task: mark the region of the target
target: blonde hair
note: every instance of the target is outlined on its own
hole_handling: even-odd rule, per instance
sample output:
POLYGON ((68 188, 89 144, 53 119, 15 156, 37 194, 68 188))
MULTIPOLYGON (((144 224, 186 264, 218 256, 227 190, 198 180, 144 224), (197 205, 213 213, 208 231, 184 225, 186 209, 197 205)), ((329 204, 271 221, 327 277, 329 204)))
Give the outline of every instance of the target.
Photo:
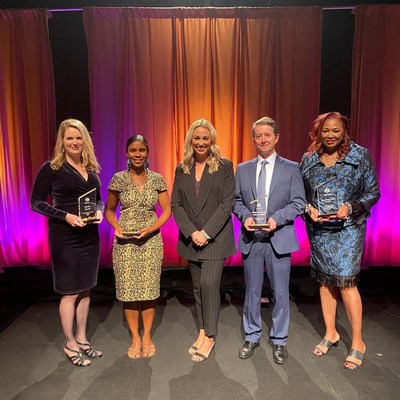
POLYGON ((98 173, 100 170, 100 166, 95 155, 93 143, 86 127, 81 121, 74 119, 67 119, 62 121, 59 127, 51 165, 52 169, 59 170, 66 160, 66 156, 63 141, 65 135, 65 131, 69 128, 74 128, 78 129, 82 137, 83 141, 82 166, 88 171, 98 173))
POLYGON ((264 125, 271 126, 275 135, 278 135, 279 133, 277 122, 271 118, 266 116, 264 117, 263 117, 254 122, 252 126, 252 135, 254 138, 255 134, 255 128, 260 125, 264 125))
POLYGON ((218 171, 219 166, 222 162, 222 159, 219 148, 216 144, 216 131, 213 125, 207 120, 203 119, 199 119, 192 123, 187 133, 185 141, 184 155, 182 163, 182 167, 185 174, 189 174, 191 169, 195 162, 194 152, 192 145, 192 140, 195 129, 202 127, 206 128, 210 133, 211 145, 208 158, 206 162, 209 168, 208 171, 211 174, 218 171))

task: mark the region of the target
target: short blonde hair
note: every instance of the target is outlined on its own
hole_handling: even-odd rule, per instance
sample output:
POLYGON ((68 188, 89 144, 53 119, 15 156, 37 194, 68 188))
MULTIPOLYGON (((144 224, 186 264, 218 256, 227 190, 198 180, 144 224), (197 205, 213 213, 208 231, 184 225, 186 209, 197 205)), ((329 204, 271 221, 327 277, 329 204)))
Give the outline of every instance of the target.
POLYGON ((219 166, 222 162, 222 159, 219 148, 216 144, 216 131, 214 127, 208 120, 204 119, 199 119, 192 123, 187 133, 185 141, 184 155, 182 163, 182 167, 185 174, 189 174, 191 169, 195 162, 194 153, 192 145, 192 140, 195 129, 202 127, 206 128, 210 133, 211 145, 210 149, 210 153, 206 162, 209 168, 208 172, 211 174, 218 171, 219 166))
POLYGON ((273 129, 274 134, 277 135, 279 134, 277 122, 271 118, 266 116, 264 117, 263 117, 254 122, 252 126, 252 132, 253 138, 255 134, 255 130, 256 126, 263 125, 271 126, 273 129))
POLYGON ((60 169, 66 160, 65 148, 63 142, 65 131, 69 128, 77 128, 82 136, 83 141, 82 166, 88 171, 98 173, 100 170, 100 166, 95 155, 93 143, 90 135, 85 125, 80 121, 76 119, 67 119, 62 121, 59 127, 57 137, 56 143, 53 154, 53 157, 51 161, 51 167, 55 170, 60 169))

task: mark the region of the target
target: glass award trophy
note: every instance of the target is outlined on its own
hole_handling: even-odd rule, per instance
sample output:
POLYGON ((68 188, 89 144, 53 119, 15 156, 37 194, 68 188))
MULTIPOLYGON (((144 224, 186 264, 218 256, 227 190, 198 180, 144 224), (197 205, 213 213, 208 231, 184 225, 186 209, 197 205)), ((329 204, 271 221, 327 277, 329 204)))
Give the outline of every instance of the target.
POLYGON ((256 210, 252 211, 253 218, 255 222, 251 227, 252 228, 256 230, 260 230, 265 228, 269 228, 269 224, 266 222, 267 212, 266 207, 266 203, 265 203, 267 195, 264 196, 264 197, 253 200, 250 204, 255 204, 255 209, 256 210))
POLYGON ((319 212, 318 217, 325 218, 331 217, 337 214, 339 208, 338 199, 338 192, 337 181, 336 177, 333 177, 320 184, 316 187, 315 194, 314 203, 319 212))
POLYGON ((88 223, 93 223, 101 220, 96 216, 97 208, 97 196, 96 192, 97 192, 96 188, 95 188, 78 197, 78 213, 83 222, 88 223))

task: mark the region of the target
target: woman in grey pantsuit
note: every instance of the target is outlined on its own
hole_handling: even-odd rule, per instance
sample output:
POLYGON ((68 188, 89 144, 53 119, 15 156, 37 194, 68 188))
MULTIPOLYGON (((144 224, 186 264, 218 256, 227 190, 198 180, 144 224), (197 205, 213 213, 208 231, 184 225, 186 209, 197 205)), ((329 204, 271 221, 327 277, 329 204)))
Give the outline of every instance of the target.
POLYGON ((209 121, 200 118, 192 124, 186 136, 183 162, 176 168, 172 196, 172 209, 175 220, 179 228, 178 252, 184 258, 188 259, 192 277, 199 331, 198 337, 189 350, 193 362, 200 362, 207 359, 215 344, 220 306, 220 283, 225 258, 232 255, 236 252, 231 215, 234 199, 234 176, 232 162, 221 157, 219 149, 216 145, 216 131, 209 121))

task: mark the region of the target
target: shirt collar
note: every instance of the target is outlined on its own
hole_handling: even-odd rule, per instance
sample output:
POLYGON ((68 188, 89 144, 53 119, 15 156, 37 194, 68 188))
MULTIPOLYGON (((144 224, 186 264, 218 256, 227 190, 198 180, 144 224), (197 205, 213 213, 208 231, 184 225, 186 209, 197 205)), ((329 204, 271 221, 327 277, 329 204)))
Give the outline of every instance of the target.
MULTIPOLYGON (((277 155, 276 151, 274 151, 274 153, 268 157, 266 159, 270 165, 274 165, 277 155)), ((266 160, 259 155, 257 157, 257 165, 262 163, 262 161, 266 160)))

